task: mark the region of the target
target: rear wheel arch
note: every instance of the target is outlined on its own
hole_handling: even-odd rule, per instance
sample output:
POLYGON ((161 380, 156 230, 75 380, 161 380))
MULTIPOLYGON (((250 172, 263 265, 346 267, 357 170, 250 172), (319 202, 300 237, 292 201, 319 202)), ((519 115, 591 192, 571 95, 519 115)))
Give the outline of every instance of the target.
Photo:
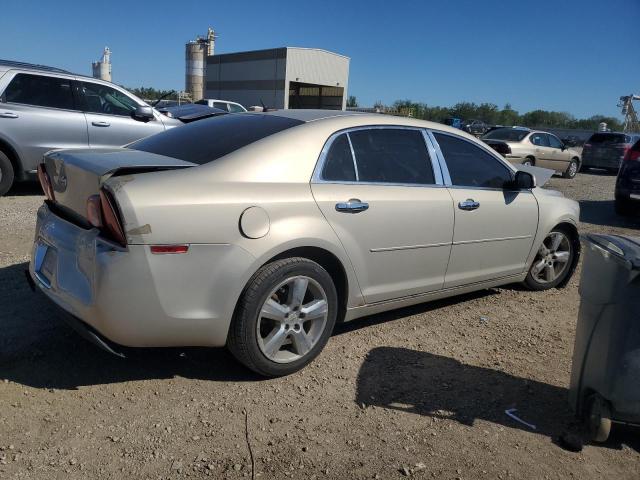
POLYGON ((531 155, 527 155, 524 160, 525 161, 530 160, 533 167, 534 165, 535 167, 536 161, 535 157, 531 155))

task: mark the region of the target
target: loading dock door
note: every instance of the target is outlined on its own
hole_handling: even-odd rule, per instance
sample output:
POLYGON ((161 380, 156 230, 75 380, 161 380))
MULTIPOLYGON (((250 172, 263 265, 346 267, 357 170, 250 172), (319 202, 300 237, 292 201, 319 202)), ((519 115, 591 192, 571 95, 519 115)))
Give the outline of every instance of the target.
POLYGON ((290 82, 289 95, 289 109, 317 109, 342 110, 344 90, 343 87, 339 87, 318 85, 295 82, 290 82))

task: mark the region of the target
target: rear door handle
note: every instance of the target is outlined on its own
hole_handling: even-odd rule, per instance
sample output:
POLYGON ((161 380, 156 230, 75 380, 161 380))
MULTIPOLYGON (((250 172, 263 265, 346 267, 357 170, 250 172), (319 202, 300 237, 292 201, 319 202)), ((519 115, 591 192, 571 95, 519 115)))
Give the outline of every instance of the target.
POLYGON ((10 118, 15 119, 13 118, 18 118, 18 115, 14 113, 10 112, 4 112, 0 113, 0 118, 10 118))
POLYGON ((336 204, 335 207, 336 211, 350 213, 357 213, 365 211, 369 208, 369 203, 363 202, 358 199, 351 199, 346 202, 341 202, 336 204))
POLYGON ((92 124, 93 126, 100 127, 109 127, 110 125, 111 124, 105 121, 93 121, 92 124))
POLYGON ((467 199, 467 200, 459 202, 458 207, 462 210, 464 210, 469 211, 478 209, 480 207, 480 203, 472 199, 467 199))

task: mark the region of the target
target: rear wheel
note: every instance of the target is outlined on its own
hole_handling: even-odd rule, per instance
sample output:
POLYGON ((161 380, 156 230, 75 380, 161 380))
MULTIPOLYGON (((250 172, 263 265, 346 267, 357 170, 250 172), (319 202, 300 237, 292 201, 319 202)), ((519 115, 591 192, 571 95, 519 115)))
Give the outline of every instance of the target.
POLYGON ((525 285, 533 290, 545 290, 553 288, 559 285, 567 276, 570 273, 575 253, 574 244, 570 235, 564 228, 555 228, 545 238, 536 255, 525 280, 525 285))
POLYGON ((0 196, 4 195, 11 187, 13 183, 14 179, 14 170, 10 160, 4 153, 0 151, 0 196))
POLYGON ((311 260, 296 257, 273 262, 262 267, 250 281, 241 298, 228 335, 227 346, 234 356, 250 369, 264 376, 280 376, 290 374, 301 369, 317 357, 326 344, 335 324, 337 313, 337 294, 333 281, 325 269, 311 260))
POLYGON ((579 165, 577 160, 576 159, 572 159, 569 165, 564 173, 562 174, 563 178, 572 179, 575 177, 578 172, 579 165))
POLYGON ((535 160, 531 157, 527 157, 522 163, 522 165, 530 166, 534 166, 535 164, 535 160))

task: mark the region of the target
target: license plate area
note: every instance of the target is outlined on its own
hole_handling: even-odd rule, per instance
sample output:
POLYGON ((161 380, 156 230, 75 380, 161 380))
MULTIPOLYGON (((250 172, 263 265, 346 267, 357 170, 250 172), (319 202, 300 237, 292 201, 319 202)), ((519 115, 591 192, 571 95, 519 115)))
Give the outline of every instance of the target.
POLYGON ((51 288, 51 281, 55 274, 57 263, 57 250, 49 245, 40 241, 37 242, 34 258, 34 272, 36 277, 44 287, 51 288))

